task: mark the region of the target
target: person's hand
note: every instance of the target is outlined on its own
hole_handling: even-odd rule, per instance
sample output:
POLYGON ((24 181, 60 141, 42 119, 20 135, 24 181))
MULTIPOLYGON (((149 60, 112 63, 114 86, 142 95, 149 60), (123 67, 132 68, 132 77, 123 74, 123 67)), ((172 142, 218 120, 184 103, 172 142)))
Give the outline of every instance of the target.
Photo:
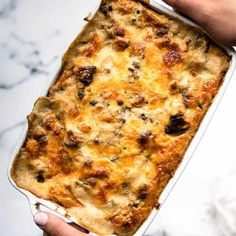
POLYGON ((219 1, 213 0, 163 0, 175 9, 187 15, 200 25, 211 35, 216 39, 224 43, 234 46, 236 45, 236 0, 217 0, 219 1))
POLYGON ((48 213, 43 212, 39 212, 34 216, 34 220, 37 225, 44 231, 44 235, 49 236, 88 236, 88 234, 81 232, 84 231, 84 230, 78 226, 77 225, 77 229, 72 226, 68 224, 59 217, 56 216, 48 213))

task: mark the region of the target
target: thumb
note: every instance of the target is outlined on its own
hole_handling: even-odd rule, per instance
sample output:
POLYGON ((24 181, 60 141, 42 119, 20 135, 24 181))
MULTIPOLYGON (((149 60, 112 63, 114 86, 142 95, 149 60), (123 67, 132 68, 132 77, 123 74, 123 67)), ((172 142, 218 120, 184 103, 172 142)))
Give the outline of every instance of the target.
POLYGON ((51 214, 43 212, 39 212, 34 216, 34 220, 37 225, 49 236, 87 236, 87 234, 81 232, 68 224, 63 220, 61 218, 51 214))

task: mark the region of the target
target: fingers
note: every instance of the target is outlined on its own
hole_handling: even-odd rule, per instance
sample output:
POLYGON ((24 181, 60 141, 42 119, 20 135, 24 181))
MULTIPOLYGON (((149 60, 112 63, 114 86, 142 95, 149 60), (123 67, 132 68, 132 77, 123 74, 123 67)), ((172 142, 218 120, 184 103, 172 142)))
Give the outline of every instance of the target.
POLYGON ((34 216, 34 220, 37 225, 45 232, 45 235, 50 236, 87 236, 87 234, 83 233, 80 231, 69 225, 59 217, 53 215, 48 213, 43 212, 39 212, 34 216))
POLYGON ((190 10, 195 5, 197 1, 193 0, 164 0, 164 2, 176 9, 186 11, 190 10))
POLYGON ((183 13, 188 16, 199 24, 207 30, 208 30, 209 26, 209 19, 212 19, 212 16, 214 13, 215 6, 213 1, 209 1, 205 2, 204 0, 165 0, 163 1, 171 6, 176 10, 183 13))
POLYGON ((202 8, 204 1, 200 0, 164 0, 164 2, 171 6, 175 9, 182 12, 187 15, 191 16, 192 17, 196 17, 196 15, 199 11, 199 8, 202 8))
POLYGON ((177 0, 162 0, 165 2, 169 5, 174 7, 174 5, 175 5, 177 0))
POLYGON ((180 8, 184 10, 185 8, 187 11, 186 7, 187 9, 189 4, 187 3, 190 1, 186 0, 163 0, 163 1, 174 8, 178 9, 179 11, 180 9, 180 8))

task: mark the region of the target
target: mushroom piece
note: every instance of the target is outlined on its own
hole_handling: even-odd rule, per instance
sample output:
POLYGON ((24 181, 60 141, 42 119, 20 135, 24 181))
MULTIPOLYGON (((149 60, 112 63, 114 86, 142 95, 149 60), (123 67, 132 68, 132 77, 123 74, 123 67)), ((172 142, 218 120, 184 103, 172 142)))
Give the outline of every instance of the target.
POLYGON ((87 66, 85 67, 80 67, 77 73, 79 81, 85 85, 87 86, 92 82, 94 73, 96 73, 96 67, 94 66, 87 66))
POLYGON ((165 133, 171 135, 180 135, 184 133, 190 128, 189 123, 185 121, 182 114, 176 114, 178 115, 174 115, 170 116, 170 119, 168 124, 165 129, 165 133))

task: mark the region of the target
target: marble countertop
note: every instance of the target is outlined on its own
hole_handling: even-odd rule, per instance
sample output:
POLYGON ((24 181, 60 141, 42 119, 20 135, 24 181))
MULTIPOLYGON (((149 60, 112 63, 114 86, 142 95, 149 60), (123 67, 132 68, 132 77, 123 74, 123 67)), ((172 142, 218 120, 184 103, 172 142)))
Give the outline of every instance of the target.
MULTIPOLYGON (((2 236, 39 236, 43 233, 34 225, 27 200, 9 184, 7 177, 7 167, 17 141, 22 134, 23 127, 36 99, 40 96, 42 90, 46 83, 52 79, 60 62, 63 53, 78 33, 84 18, 91 9, 92 5, 99 2, 98 0, 72 0, 68 1, 60 0, 51 1, 47 0, 0 0, 0 127, 0 231, 2 236)), ((167 236, 211 236, 236 235, 236 175, 236 151, 235 147, 236 119, 235 103, 236 99, 236 78, 233 78, 217 111, 190 163, 156 218, 146 235, 167 236)))

